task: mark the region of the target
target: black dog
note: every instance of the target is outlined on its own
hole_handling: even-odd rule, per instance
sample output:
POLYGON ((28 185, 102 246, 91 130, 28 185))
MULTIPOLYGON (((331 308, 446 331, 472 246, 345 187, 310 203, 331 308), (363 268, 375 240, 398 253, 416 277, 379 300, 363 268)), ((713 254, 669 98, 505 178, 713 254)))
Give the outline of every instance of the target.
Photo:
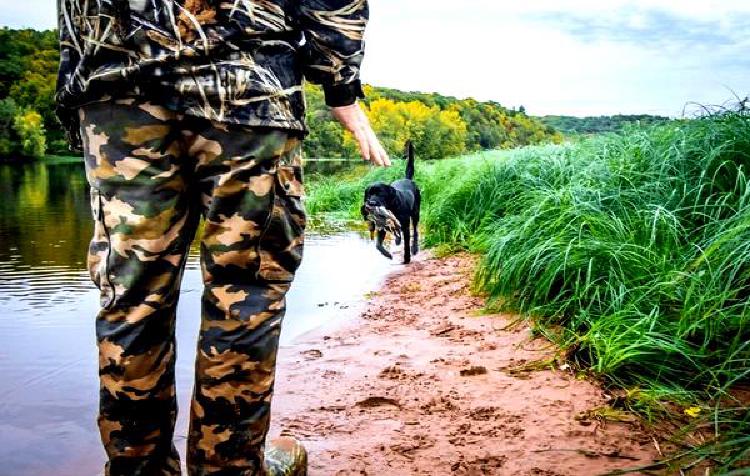
MULTIPOLYGON (((414 148, 410 140, 405 143, 405 153, 407 161, 405 179, 397 180, 389 185, 381 182, 375 183, 367 187, 364 193, 364 203, 361 210, 364 219, 367 220, 368 212, 382 205, 395 216, 399 222, 404 240, 404 251, 403 264, 409 264, 412 255, 416 255, 419 251, 418 238, 418 226, 420 214, 421 197, 419 188, 413 180, 414 172, 414 148), (410 237, 410 223, 413 228, 413 237, 410 237)), ((377 249, 388 258, 392 259, 391 254, 382 246, 386 231, 381 229, 377 233, 377 249)))

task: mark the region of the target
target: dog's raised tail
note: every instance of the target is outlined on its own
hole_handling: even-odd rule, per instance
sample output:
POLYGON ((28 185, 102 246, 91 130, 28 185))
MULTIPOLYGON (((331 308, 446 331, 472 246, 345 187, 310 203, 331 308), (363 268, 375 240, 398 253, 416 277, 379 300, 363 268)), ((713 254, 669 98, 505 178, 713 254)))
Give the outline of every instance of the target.
POLYGON ((414 176, 414 148, 413 144, 411 140, 407 140, 405 144, 405 154, 407 162, 405 175, 406 179, 412 180, 414 176))

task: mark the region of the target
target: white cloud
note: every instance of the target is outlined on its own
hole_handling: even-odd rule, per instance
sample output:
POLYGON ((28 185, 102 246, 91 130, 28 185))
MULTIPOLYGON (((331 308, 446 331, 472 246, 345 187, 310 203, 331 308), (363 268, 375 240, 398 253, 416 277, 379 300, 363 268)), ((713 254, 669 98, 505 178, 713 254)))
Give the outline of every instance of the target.
POLYGON ((371 22, 368 34, 368 51, 363 76, 366 81, 405 89, 430 90, 461 96, 470 95, 484 99, 495 99, 509 106, 524 105, 532 114, 598 114, 647 112, 678 115, 687 101, 721 103, 730 96, 729 87, 740 93, 750 92, 750 65, 745 54, 750 43, 750 31, 735 24, 739 14, 750 14, 750 4, 730 0, 721 2, 658 0, 566 1, 540 0, 525 3, 476 0, 464 2, 458 10, 454 1, 436 0, 430 2, 382 0, 371 3, 371 22), (720 45, 701 43, 718 39, 727 43, 720 45), (583 19, 582 25, 570 25, 577 18, 583 19), (628 27, 627 35, 623 34, 621 26, 628 27))

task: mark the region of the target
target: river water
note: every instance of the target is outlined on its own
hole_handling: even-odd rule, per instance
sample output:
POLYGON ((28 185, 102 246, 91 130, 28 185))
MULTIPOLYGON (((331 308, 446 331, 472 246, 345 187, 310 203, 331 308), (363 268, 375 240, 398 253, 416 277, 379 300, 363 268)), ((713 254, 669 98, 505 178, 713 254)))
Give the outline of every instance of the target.
MULTIPOLYGON (((100 474, 104 459, 95 422, 98 391, 94 320, 97 309, 98 297, 85 269, 85 253, 92 229, 83 165, 78 161, 62 161, 44 163, 0 165, 0 475, 25 476, 29 475, 83 476, 100 474)), ((309 233, 306 241, 305 256, 288 297, 288 307, 281 338, 283 345, 288 345, 301 335, 318 327, 354 316, 361 306, 365 294, 376 289, 384 276, 398 266, 382 257, 359 232, 346 231, 329 234, 309 233)), ((187 410, 192 383, 195 344, 200 318, 201 281, 196 246, 187 264, 177 314, 178 359, 177 364, 177 390, 181 409, 187 410)), ((181 411, 176 432, 178 448, 184 446, 187 411, 181 411)))

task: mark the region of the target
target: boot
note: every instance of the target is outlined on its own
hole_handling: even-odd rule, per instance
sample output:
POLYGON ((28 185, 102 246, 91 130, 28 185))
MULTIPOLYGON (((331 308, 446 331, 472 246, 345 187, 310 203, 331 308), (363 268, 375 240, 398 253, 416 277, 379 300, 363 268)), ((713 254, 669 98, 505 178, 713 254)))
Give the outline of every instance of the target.
POLYGON ((265 463, 268 476, 307 476, 307 454, 303 445, 294 438, 289 436, 281 436, 273 440, 266 446, 265 453, 265 463))

